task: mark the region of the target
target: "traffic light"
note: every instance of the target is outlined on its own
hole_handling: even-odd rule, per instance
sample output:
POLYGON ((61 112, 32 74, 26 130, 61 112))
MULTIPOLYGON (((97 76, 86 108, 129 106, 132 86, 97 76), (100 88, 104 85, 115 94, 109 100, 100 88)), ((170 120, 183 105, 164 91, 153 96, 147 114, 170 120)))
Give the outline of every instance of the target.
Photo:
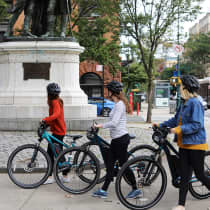
POLYGON ((170 83, 171 85, 176 87, 177 86, 181 84, 181 80, 180 77, 174 77, 174 76, 170 78, 170 83))

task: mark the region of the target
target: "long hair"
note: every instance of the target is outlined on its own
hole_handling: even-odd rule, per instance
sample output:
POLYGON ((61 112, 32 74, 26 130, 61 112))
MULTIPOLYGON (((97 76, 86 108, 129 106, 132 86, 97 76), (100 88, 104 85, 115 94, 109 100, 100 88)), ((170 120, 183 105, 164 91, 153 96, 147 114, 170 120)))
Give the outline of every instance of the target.
POLYGON ((114 97, 115 96, 120 100, 122 100, 126 107, 126 112, 130 114, 131 114, 131 108, 129 103, 123 92, 120 92, 120 94, 113 93, 114 97))
POLYGON ((180 90, 181 96, 184 100, 188 100, 190 98, 196 97, 199 95, 195 92, 192 93, 190 92, 185 88, 184 87, 181 83, 180 90))
POLYGON ((56 99, 58 99, 61 107, 65 106, 64 105, 64 104, 63 100, 58 96, 60 95, 52 95, 48 94, 48 101, 47 102, 50 108, 52 105, 52 101, 56 99))

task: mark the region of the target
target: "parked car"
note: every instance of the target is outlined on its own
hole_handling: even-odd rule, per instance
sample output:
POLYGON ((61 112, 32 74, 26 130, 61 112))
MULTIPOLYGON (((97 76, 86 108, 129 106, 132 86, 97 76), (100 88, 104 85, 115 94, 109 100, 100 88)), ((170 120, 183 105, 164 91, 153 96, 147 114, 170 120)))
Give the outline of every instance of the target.
POLYGON ((199 95, 198 94, 198 98, 202 104, 204 108, 204 110, 207 110, 208 108, 207 102, 199 95))
MULTIPOLYGON (((92 97, 88 99, 88 103, 91 104, 97 105, 97 115, 101 115, 103 114, 102 109, 103 111, 103 97, 92 97)), ((113 108, 115 103, 105 98, 104 99, 104 116, 108 117, 110 112, 113 108)))

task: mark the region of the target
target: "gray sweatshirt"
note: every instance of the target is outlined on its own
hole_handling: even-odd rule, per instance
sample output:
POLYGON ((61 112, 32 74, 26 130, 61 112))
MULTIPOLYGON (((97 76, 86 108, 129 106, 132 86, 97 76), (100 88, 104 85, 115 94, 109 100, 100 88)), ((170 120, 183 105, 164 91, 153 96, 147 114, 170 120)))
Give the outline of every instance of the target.
POLYGON ((110 130, 110 135, 112 139, 118 138, 128 133, 128 131, 126 127, 127 118, 126 117, 126 108, 124 103, 120 99, 120 101, 116 103, 114 107, 111 111, 109 117, 110 121, 106 123, 103 124, 103 128, 109 128, 110 130))

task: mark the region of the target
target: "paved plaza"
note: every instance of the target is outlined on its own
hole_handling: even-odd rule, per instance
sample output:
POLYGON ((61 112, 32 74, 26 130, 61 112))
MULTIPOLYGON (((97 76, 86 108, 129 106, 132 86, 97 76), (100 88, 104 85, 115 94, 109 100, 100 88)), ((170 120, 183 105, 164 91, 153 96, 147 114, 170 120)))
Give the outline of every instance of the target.
MULTIPOLYGON (((82 195, 72 195, 65 192, 58 187, 57 184, 47 185, 43 185, 36 189, 26 190, 19 188, 12 183, 5 172, 7 160, 10 153, 18 146, 25 144, 36 142, 38 138, 36 132, 20 132, 16 131, 12 132, 8 132, 0 131, 0 168, 2 173, 0 175, 0 210, 99 210, 121 210, 126 209, 119 201, 116 196, 115 191, 114 184, 112 183, 109 189, 109 195, 107 199, 99 199, 91 197, 91 192, 100 187, 98 184, 92 191, 82 195)), ((146 116, 146 104, 143 104, 143 108, 138 117, 136 113, 128 118, 128 126, 129 132, 136 135, 136 139, 131 141, 130 147, 141 144, 152 144, 151 133, 152 135, 151 124, 145 124, 146 116)), ((168 172, 168 167, 165 160, 163 163, 168 175, 168 186, 165 194, 159 203, 151 209, 158 210, 170 210, 177 203, 178 195, 178 190, 172 187, 170 174, 168 172)), ((189 194, 188 195, 186 210, 207 210, 210 205, 210 198, 205 200, 197 200, 189 194)), ((172 116, 167 108, 163 108, 159 109, 153 109, 153 113, 152 122, 161 122, 172 116)), ((70 132, 73 134, 83 134, 83 138, 78 141, 78 145, 88 141, 85 135, 85 132, 70 132)), ((209 128, 210 126, 210 120, 206 116, 205 121, 207 130, 208 142, 210 138, 209 128)), ((105 130, 100 133, 106 140, 109 140, 109 134, 108 130, 105 130)), ((46 143, 43 143, 43 148, 47 147, 46 143)))

